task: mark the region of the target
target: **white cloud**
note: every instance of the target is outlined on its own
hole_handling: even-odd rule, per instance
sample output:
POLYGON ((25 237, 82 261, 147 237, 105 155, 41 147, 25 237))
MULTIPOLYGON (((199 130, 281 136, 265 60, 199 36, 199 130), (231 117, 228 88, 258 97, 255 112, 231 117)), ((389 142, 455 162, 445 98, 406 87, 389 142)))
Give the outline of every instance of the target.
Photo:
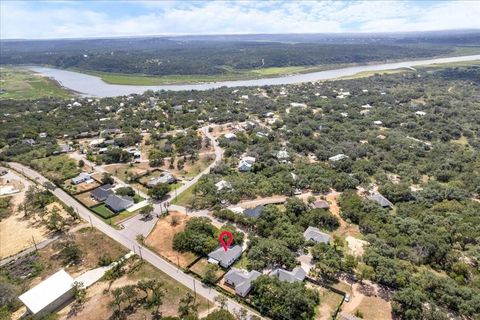
POLYGON ((309 33, 414 31, 469 28, 480 28, 480 2, 472 1, 450 1, 418 5, 414 2, 396 1, 358 1, 354 2, 326 1, 315 2, 241 1, 230 2, 214 1, 209 2, 157 1, 115 2, 117 6, 124 6, 125 11, 115 7, 115 13, 103 11, 94 5, 76 2, 70 3, 60 2, 35 9, 26 2, 0 1, 0 35, 2 39, 11 38, 55 38, 178 34, 265 33, 309 33), (133 5, 142 12, 134 15, 128 12, 133 5))

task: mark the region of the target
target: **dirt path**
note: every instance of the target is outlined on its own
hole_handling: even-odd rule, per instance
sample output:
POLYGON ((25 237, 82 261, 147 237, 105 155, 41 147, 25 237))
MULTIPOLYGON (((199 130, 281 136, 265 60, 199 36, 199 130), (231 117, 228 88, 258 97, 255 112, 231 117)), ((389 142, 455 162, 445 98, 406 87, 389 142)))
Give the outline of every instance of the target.
POLYGON ((342 314, 354 314, 356 311, 360 311, 363 315, 363 319, 368 320, 388 320, 392 319, 392 315, 391 298, 392 292, 387 290, 375 283, 368 281, 364 281, 364 284, 355 283, 351 286, 353 291, 349 302, 345 302, 342 307, 342 314))
POLYGON ((330 205, 330 210, 332 214, 336 216, 339 220, 340 226, 337 232, 342 236, 347 236, 358 237, 360 234, 359 230, 357 226, 352 224, 348 224, 340 215, 340 208, 338 204, 338 198, 341 193, 335 191, 330 193, 325 197, 327 201, 330 205))

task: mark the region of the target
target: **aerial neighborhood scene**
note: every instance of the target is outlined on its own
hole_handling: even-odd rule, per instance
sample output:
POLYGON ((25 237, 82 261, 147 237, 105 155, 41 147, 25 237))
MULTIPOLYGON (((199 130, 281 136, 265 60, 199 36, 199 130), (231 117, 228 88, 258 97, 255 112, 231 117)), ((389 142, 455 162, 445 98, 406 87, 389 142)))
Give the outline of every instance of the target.
POLYGON ((480 320, 480 2, 476 1, 75 1, 4 1, 0 1, 0 320, 112 319, 225 320, 480 320))

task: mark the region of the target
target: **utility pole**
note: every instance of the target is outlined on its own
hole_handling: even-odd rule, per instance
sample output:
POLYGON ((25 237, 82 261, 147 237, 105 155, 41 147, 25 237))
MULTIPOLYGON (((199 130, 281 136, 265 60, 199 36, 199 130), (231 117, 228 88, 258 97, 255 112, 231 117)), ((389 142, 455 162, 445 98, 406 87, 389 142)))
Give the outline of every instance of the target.
POLYGON ((196 302, 196 285, 195 278, 193 278, 194 290, 194 302, 196 302))
POLYGON ((142 257, 141 247, 139 246, 138 245, 140 257, 143 262, 143 255, 142 257))
POLYGON ((90 225, 91 223, 91 227, 93 230, 93 225, 91 216, 89 214, 90 225))
POLYGON ((35 249, 35 251, 39 251, 38 250, 36 243, 34 239, 34 237, 32 234, 32 239, 35 249))

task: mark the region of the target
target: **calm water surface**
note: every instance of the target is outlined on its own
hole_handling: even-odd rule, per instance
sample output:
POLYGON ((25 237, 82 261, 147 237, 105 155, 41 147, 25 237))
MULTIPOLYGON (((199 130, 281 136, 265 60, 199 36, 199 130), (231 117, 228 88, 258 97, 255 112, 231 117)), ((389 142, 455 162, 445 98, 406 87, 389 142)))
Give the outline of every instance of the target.
POLYGON ((270 85, 283 85, 331 79, 354 75, 360 72, 371 71, 379 71, 392 69, 405 68, 421 65, 478 60, 480 60, 480 55, 473 55, 471 56, 465 56, 401 62, 359 66, 336 69, 302 74, 298 74, 272 78, 268 78, 249 80, 227 81, 194 84, 174 85, 143 86, 129 85, 119 85, 106 83, 99 77, 76 72, 45 67, 31 66, 27 68, 53 79, 57 81, 63 86, 79 93, 85 96, 108 97, 127 95, 136 93, 140 94, 148 90, 171 90, 175 91, 188 90, 205 90, 223 87, 259 86, 270 85))

